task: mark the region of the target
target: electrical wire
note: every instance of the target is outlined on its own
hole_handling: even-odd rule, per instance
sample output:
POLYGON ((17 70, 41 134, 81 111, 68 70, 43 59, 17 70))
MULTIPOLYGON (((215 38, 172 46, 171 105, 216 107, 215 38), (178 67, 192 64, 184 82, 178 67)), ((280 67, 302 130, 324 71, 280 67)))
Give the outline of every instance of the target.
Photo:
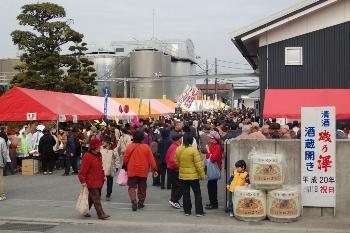
POLYGON ((216 60, 224 63, 227 63, 239 65, 250 66, 249 64, 245 63, 234 62, 228 61, 218 59, 216 60))

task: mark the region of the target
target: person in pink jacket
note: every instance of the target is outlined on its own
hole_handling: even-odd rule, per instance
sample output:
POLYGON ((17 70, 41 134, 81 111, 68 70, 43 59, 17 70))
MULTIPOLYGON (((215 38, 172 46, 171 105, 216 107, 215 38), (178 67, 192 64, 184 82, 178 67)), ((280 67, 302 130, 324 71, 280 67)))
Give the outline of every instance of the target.
POLYGON ((177 133, 172 136, 172 143, 168 150, 167 149, 166 159, 168 171, 169 176, 172 189, 171 190, 171 197, 169 201, 169 204, 173 207, 177 209, 180 209, 182 205, 179 202, 183 194, 179 178, 179 168, 176 163, 175 160, 175 156, 177 148, 181 145, 182 138, 182 134, 177 133))

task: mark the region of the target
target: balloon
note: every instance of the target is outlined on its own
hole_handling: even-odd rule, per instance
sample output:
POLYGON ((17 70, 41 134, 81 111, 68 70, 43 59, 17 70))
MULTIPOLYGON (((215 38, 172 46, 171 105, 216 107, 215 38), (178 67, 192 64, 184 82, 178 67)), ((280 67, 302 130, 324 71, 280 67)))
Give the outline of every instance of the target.
POLYGON ((129 112, 129 107, 130 106, 126 105, 124 107, 124 112, 127 113, 129 112))

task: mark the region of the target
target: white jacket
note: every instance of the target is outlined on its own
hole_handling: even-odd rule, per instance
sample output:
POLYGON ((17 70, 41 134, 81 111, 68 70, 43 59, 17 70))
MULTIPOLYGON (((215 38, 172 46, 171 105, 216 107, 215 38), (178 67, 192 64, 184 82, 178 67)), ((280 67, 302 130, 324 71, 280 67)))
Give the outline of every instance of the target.
POLYGON ((127 146, 132 143, 131 136, 127 134, 123 134, 120 138, 117 145, 118 146, 116 147, 121 149, 121 152, 123 155, 125 151, 127 146))
POLYGON ((4 165, 8 162, 11 162, 9 155, 9 152, 8 147, 5 140, 4 139, 0 137, 0 168, 2 168, 6 166, 4 165))
POLYGON ((102 147, 101 148, 100 152, 102 156, 103 168, 106 177, 107 176, 115 176, 116 174, 116 169, 119 168, 120 159, 118 154, 117 149, 111 150, 106 149, 102 147))

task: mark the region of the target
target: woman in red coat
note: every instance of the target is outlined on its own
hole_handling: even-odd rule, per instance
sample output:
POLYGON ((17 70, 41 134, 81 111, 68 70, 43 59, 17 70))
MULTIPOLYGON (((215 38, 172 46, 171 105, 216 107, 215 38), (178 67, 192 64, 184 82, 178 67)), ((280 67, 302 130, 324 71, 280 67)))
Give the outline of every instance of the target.
MULTIPOLYGON (((213 163, 217 163, 218 166, 221 172, 222 166, 222 149, 220 141, 221 139, 219 133, 215 131, 211 131, 208 136, 210 137, 210 144, 209 148, 207 145, 207 150, 206 159, 211 159, 209 160, 213 163)), ((216 179, 214 180, 209 180, 207 186, 209 198, 210 203, 206 205, 205 209, 218 209, 217 187, 217 184, 218 180, 216 179)))
MULTIPOLYGON (((80 168, 79 175, 79 179, 82 185, 83 186, 88 188, 89 192, 89 208, 91 209, 93 203, 96 210, 99 219, 104 220, 108 219, 110 216, 106 214, 103 210, 101 203, 101 190, 103 186, 105 178, 102 163, 102 157, 100 153, 100 148, 102 144, 99 139, 94 139, 90 141, 89 147, 89 151, 84 154, 82 163, 80 168)), ((91 217, 91 214, 86 214, 85 217, 91 217)))
POLYGON ((133 138, 133 143, 129 144, 126 149, 124 155, 124 163, 123 167, 127 167, 128 181, 128 191, 130 199, 132 203, 132 210, 136 211, 138 207, 139 209, 144 207, 144 202, 146 197, 147 183, 147 179, 150 166, 151 167, 154 177, 157 177, 158 175, 156 171, 157 167, 156 163, 154 159, 153 154, 150 148, 147 144, 143 144, 144 136, 144 132, 139 130, 134 133, 133 138), (136 188, 138 191, 138 201, 137 203, 136 196, 136 188))

